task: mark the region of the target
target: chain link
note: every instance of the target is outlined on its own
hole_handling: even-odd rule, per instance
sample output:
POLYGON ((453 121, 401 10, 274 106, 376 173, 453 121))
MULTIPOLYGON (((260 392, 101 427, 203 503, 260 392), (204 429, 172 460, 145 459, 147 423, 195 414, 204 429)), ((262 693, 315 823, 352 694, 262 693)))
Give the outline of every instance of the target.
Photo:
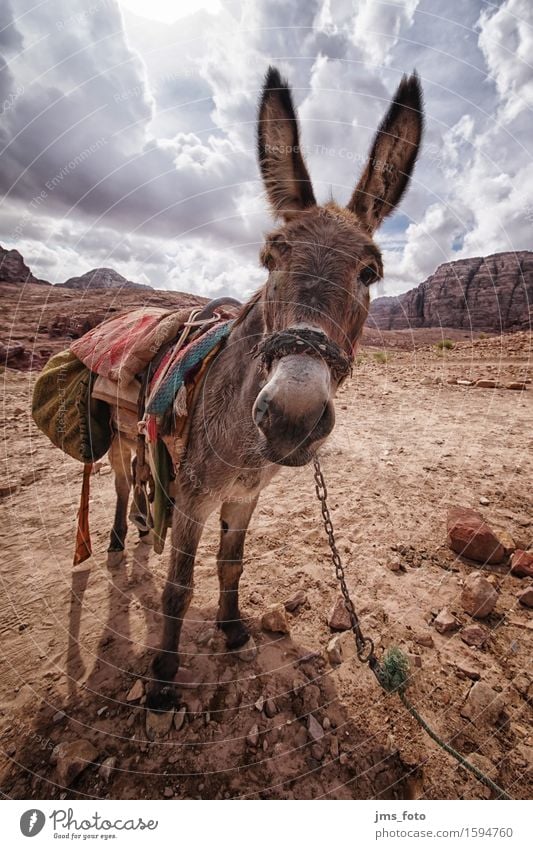
POLYGON ((314 475, 316 496, 320 503, 323 522, 331 551, 331 557, 335 570, 336 577, 339 583, 345 607, 349 615, 352 630, 355 640, 358 659, 363 663, 367 663, 380 681, 380 666, 374 650, 374 643, 370 638, 363 635, 355 608, 350 596, 346 582, 345 573, 341 558, 336 545, 334 530, 327 502, 327 489, 318 458, 314 458, 314 475))

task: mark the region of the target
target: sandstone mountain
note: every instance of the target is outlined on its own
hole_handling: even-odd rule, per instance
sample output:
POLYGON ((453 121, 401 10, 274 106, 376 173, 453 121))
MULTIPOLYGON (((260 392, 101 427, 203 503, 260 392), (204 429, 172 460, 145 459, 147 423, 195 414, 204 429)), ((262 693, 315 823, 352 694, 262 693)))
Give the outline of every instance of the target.
POLYGON ((435 327, 456 328, 494 332, 524 329, 529 327, 532 319, 533 291, 533 251, 519 251, 494 254, 487 257, 468 258, 442 264, 428 279, 415 288, 399 296, 379 298, 372 302, 367 326, 371 329, 388 330, 435 327))
POLYGON ((29 267, 26 265, 22 256, 16 249, 9 250, 0 246, 0 283, 31 284, 51 285, 47 281, 36 278, 32 273, 29 267))
POLYGON ((151 286, 130 281, 125 278, 113 269, 104 267, 93 269, 80 276, 69 278, 65 283, 61 284, 65 288, 86 290, 87 289, 122 289, 126 288, 133 289, 154 289, 151 286))

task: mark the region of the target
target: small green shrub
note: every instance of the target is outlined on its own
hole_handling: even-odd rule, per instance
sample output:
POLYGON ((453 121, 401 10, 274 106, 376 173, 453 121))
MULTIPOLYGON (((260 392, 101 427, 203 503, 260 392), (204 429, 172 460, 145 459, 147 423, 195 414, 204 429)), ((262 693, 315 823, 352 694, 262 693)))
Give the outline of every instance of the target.
POLYGON ((384 364, 388 362, 390 358, 390 355, 383 351, 378 351, 373 354, 374 358, 377 363, 384 364))
POLYGON ((436 348, 440 350, 452 350, 454 347, 454 342, 450 339, 445 338, 441 340, 437 343, 436 348))

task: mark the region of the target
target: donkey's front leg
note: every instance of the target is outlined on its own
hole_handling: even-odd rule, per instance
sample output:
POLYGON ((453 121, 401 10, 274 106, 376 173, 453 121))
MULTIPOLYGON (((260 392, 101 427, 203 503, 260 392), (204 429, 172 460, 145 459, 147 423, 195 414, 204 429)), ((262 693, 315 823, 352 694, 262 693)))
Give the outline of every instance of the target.
POLYGON ((154 678, 148 689, 147 698, 147 708, 154 710, 169 710, 177 704, 178 698, 172 682, 179 668, 179 657, 178 650, 182 624, 193 595, 193 574, 196 551, 202 533, 204 521, 175 508, 172 538, 172 548, 167 579, 162 598, 163 618, 163 632, 160 649, 153 660, 152 667, 154 678))
POLYGON ((221 512, 221 534, 219 551, 217 557, 217 562, 220 590, 219 606, 217 620, 219 626, 224 632, 228 649, 237 649, 244 645, 249 637, 249 633, 241 618, 238 600, 238 591, 240 578, 243 570, 242 562, 246 534, 249 522, 257 503, 257 496, 252 501, 245 503, 224 502, 221 512))
POLYGON ((132 480, 131 467, 131 452, 126 442, 117 435, 113 440, 109 452, 109 460, 114 472, 115 480, 115 488, 117 499, 113 527, 111 531, 107 561, 109 567, 119 566, 124 558, 125 539, 127 532, 127 516, 128 504, 132 480))

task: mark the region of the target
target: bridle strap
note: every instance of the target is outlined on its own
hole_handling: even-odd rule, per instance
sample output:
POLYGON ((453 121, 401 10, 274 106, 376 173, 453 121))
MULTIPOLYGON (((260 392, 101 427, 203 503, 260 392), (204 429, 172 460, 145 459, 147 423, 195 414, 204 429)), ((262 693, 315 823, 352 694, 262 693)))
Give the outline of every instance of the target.
POLYGON ((254 356, 260 357, 261 365, 266 371, 270 370, 273 362, 288 355, 301 354, 306 354, 326 362, 334 378, 338 381, 343 381, 352 371, 353 357, 348 356, 339 345, 328 337, 325 332, 311 328, 303 327, 291 327, 284 330, 275 332, 268 335, 255 347, 254 356))

